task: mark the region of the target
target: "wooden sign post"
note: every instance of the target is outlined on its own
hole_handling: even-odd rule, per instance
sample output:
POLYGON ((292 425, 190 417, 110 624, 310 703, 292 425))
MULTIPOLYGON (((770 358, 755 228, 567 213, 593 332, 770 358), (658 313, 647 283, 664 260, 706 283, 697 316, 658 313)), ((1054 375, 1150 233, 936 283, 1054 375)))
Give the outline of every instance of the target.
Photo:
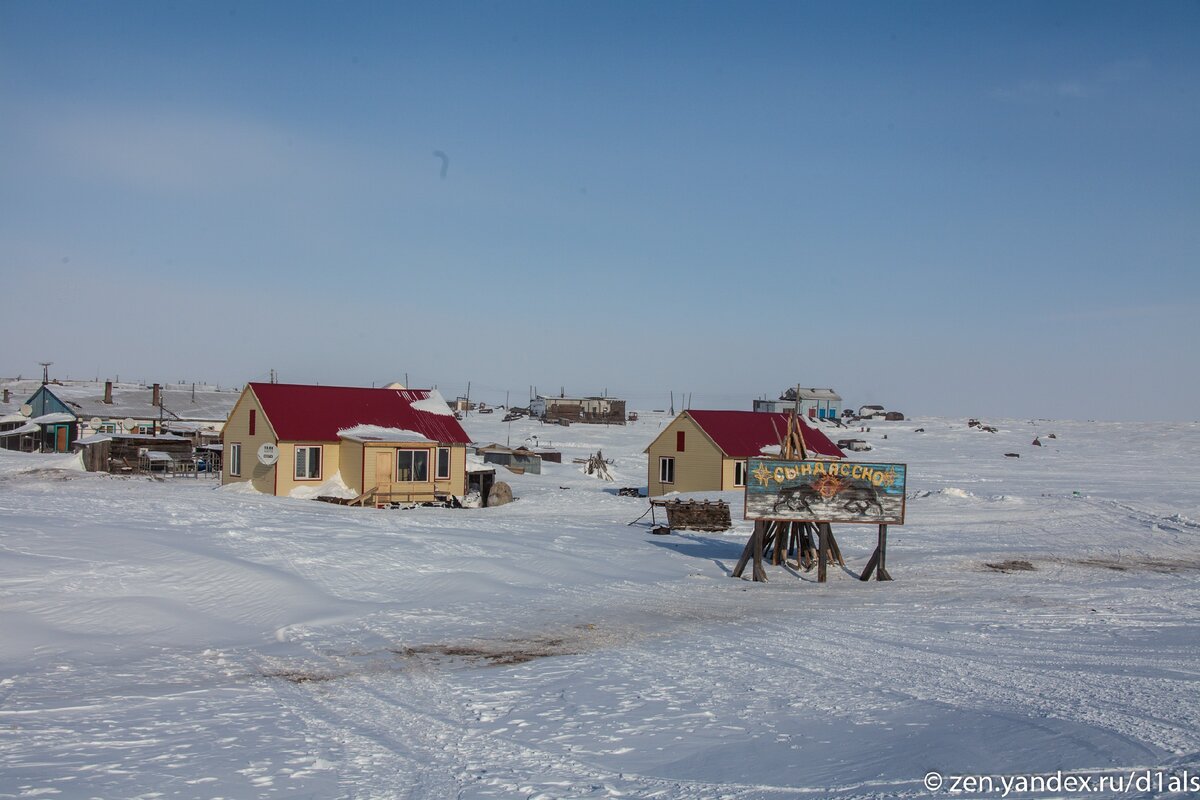
POLYGON ((906 465, 796 459, 750 458, 747 463, 747 482, 745 498, 745 518, 755 520, 755 530, 733 575, 740 577, 747 561, 754 558, 754 580, 766 580, 761 565, 762 553, 769 543, 773 548, 773 560, 777 563, 795 546, 798 567, 811 568, 811 537, 814 528, 817 536, 816 561, 818 582, 826 582, 829 561, 845 565, 831 527, 832 523, 877 524, 878 528, 877 546, 860 579, 868 580, 873 572, 879 580, 892 580, 886 569, 887 525, 902 525, 904 521, 906 465))

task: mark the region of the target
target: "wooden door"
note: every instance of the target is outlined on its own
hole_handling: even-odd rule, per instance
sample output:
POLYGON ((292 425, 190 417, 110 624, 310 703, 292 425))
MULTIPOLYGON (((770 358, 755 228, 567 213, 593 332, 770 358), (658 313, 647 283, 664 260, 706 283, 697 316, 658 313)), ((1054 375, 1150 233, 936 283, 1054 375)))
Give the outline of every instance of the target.
POLYGON ((390 492, 393 478, 393 451, 387 450, 376 452, 376 477, 375 481, 379 492, 390 492))
POLYGON ((58 426, 56 429, 56 452, 60 453, 64 453, 68 451, 68 446, 69 426, 58 426))

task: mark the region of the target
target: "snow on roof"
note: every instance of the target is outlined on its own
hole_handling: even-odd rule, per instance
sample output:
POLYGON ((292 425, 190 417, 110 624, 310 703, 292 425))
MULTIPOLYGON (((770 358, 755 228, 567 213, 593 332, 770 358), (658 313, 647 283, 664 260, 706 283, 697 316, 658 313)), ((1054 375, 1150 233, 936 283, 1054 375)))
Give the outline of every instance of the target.
MULTIPOLYGON (((46 385, 54 394, 85 421, 93 417, 116 419, 130 418, 148 420, 160 418, 160 409, 153 404, 153 387, 135 383, 113 383, 113 404, 103 403, 105 381, 64 381, 46 385)), ((166 419, 224 422, 240 395, 240 390, 221 390, 202 383, 193 390, 190 384, 161 384, 162 416, 166 419)), ((16 396, 30 396, 42 386, 41 380, 4 381, 16 396)))
POLYGON ((415 410, 437 415, 448 416, 454 416, 454 412, 450 408, 446 401, 437 389, 428 390, 428 396, 424 399, 415 401, 411 405, 415 410))
POLYGON ((27 422, 19 427, 11 430, 0 432, 0 437, 6 437, 36 432, 41 428, 36 424, 27 422))
POLYGON ((82 437, 75 440, 74 444, 87 446, 104 442, 110 441, 114 438, 114 434, 97 434, 90 436, 82 437))
POLYGON ((370 441, 393 442, 433 442, 429 438, 415 431, 404 429, 384 427, 373 425, 357 425, 350 428, 343 429, 338 431, 339 438, 362 442, 370 441))
POLYGON ((76 421, 76 417, 70 414, 61 412, 54 412, 29 419, 29 422, 40 425, 47 424, 67 423, 76 421))
POLYGON ((418 432, 429 441, 467 444, 470 439, 436 392, 429 390, 404 390, 261 383, 254 382, 248 385, 258 399, 276 435, 283 441, 338 441, 340 431, 364 425, 418 432))

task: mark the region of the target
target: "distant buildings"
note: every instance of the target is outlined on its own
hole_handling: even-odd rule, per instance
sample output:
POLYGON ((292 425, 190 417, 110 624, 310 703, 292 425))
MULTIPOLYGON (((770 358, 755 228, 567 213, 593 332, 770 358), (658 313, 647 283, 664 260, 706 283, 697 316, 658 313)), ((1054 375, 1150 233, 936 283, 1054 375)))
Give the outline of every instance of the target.
POLYGON ((787 413, 794 410, 798 395, 799 401, 800 415, 810 419, 838 419, 842 414, 842 397, 831 388, 789 388, 781 394, 779 400, 753 400, 753 410, 757 412, 776 413, 787 413))
POLYGON ((149 386, 111 381, 9 381, 2 384, 0 407, 0 445, 9 449, 68 452, 76 440, 98 434, 116 434, 148 436, 169 431, 192 439, 196 444, 216 442, 229 412, 238 398, 238 392, 199 384, 154 384, 149 386), (70 418, 40 419, 48 414, 66 415, 70 418), (31 406, 29 416, 20 414, 21 405, 31 406), (24 427, 30 424, 39 425, 37 431, 24 427))
POLYGON ((602 396, 580 397, 550 397, 539 395, 529 404, 530 416, 549 422, 575 422, 609 424, 626 424, 626 402, 620 399, 602 396))

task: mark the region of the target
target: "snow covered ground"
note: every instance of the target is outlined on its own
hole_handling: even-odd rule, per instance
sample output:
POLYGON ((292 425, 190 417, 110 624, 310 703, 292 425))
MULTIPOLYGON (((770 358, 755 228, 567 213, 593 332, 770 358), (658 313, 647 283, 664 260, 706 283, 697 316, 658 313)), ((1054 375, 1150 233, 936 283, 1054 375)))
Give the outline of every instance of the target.
MULTIPOLYGON (((126 479, 82 473, 69 458, 0 452, 0 797, 674 798, 923 797, 926 772, 990 774, 1200 769, 1200 425, 984 420, 1001 428, 993 435, 944 418, 872 424, 861 459, 909 464, 908 521, 888 538, 892 583, 863 583, 835 568, 827 585, 775 566, 764 585, 729 578, 748 532, 654 536, 637 519, 647 501, 616 496, 617 486, 645 486, 645 447, 665 423, 666 415, 645 413, 629 427, 557 426, 471 415, 464 425, 477 441, 561 447, 566 464, 545 464, 543 475, 506 475, 519 501, 495 509, 380 511, 214 490, 210 481, 126 479), (615 462, 616 484, 600 483, 569 461, 600 449, 615 462), (1033 569, 993 569, 1016 560, 1033 569)), ((852 571, 863 567, 873 545, 874 529, 843 526, 837 534, 852 571)))

